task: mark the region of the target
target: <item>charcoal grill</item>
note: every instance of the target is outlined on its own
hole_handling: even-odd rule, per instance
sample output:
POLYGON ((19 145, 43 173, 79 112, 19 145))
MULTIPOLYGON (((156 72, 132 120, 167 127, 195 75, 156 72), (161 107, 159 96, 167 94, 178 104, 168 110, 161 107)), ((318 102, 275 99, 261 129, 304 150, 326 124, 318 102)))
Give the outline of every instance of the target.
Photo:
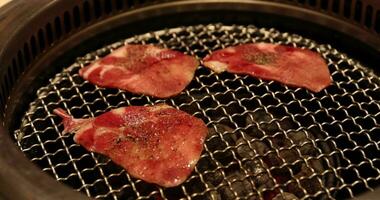
POLYGON ((380 140, 380 79, 379 74, 380 48, 380 5, 378 1, 343 0, 275 1, 127 1, 116 0, 52 1, 42 0, 34 3, 14 0, 0 10, 0 39, 0 103, 1 117, 0 196, 7 199, 83 199, 87 197, 105 199, 274 199, 342 199, 354 197, 361 199, 377 199, 380 174, 380 150, 378 145, 380 140), (79 77, 78 70, 126 43, 152 44, 181 51, 201 59, 212 51, 229 46, 251 42, 268 42, 310 49, 321 54, 328 64, 334 84, 319 93, 313 93, 304 89, 285 86, 273 81, 266 81, 247 76, 224 73, 216 74, 201 65, 197 69, 194 79, 186 89, 177 96, 167 99, 159 99, 115 89, 107 89, 95 86, 79 77), (193 173, 182 185, 172 188, 163 188, 134 178, 107 158, 98 154, 88 152, 73 142, 71 135, 61 135, 63 127, 59 118, 52 113, 53 108, 62 107, 76 117, 93 117, 119 106, 155 104, 164 102, 200 118, 208 125, 209 132, 202 155, 193 173))

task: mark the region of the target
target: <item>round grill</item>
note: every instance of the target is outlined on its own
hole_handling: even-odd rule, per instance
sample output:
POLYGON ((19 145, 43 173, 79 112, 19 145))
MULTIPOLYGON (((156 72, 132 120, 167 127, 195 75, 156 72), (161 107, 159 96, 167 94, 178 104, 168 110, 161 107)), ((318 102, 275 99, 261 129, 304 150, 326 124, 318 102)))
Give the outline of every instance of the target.
POLYGON ((356 195, 356 191, 370 189, 378 184, 380 163, 378 141, 380 141, 380 78, 357 62, 328 45, 322 45, 301 36, 253 26, 227 26, 220 24, 211 24, 168 29, 144 34, 110 45, 77 59, 75 63, 50 79, 50 83, 38 90, 36 99, 31 102, 28 110, 22 120, 21 127, 13 133, 17 144, 30 160, 58 180, 91 197, 110 199, 270 199, 276 197, 290 198, 292 194, 301 199, 345 198, 356 195), (126 43, 154 44, 184 52, 200 59, 217 49, 248 42, 266 42, 282 44, 311 49, 318 52, 326 59, 334 82, 331 86, 319 93, 313 93, 304 89, 288 87, 273 81, 263 81, 257 78, 226 73, 216 74, 203 66, 199 66, 192 82, 180 95, 169 99, 158 99, 147 96, 135 95, 121 90, 100 88, 82 79, 78 74, 79 69, 126 43), (123 106, 156 104, 164 102, 200 118, 208 125, 209 133, 202 155, 193 173, 182 185, 174 188, 163 188, 135 179, 109 159, 99 154, 89 152, 73 142, 72 135, 61 135, 63 127, 60 118, 52 114, 52 109, 60 107, 66 109, 77 118, 94 117, 111 109, 123 106))

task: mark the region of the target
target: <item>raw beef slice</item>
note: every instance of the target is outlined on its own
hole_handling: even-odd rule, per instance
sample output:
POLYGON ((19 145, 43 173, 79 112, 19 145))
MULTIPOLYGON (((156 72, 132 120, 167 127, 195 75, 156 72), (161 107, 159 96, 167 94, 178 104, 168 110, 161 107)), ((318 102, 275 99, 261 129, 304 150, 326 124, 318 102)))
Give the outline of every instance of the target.
POLYGON ((81 145, 89 151, 96 152, 108 156, 116 163, 121 166, 130 174, 135 177, 150 183, 154 183, 166 187, 171 187, 176 186, 184 182, 191 173, 200 157, 203 148, 203 144, 208 131, 206 126, 203 121, 184 112, 164 104, 160 104, 153 106, 135 106, 123 107, 109 111, 95 118, 79 119, 75 119, 60 108, 54 110, 54 113, 63 118, 64 129, 64 133, 71 132, 75 133, 74 137, 74 141, 81 145))
POLYGON ((128 44, 115 50, 110 54, 81 69, 78 74, 86 80, 98 86, 123 89, 136 94, 143 94, 161 98, 167 98, 178 94, 190 83, 193 78, 195 71, 199 64, 196 58, 189 56, 177 51, 156 47, 152 45, 132 45, 128 44))
POLYGON ((238 74, 247 74, 256 77, 268 80, 274 80, 287 85, 306 88, 314 92, 318 92, 330 85, 331 81, 329 70, 325 61, 319 54, 309 50, 280 45, 265 43, 253 43, 249 44, 244 44, 219 50, 216 51, 204 58, 204 65, 209 68, 218 73, 225 71, 238 74))

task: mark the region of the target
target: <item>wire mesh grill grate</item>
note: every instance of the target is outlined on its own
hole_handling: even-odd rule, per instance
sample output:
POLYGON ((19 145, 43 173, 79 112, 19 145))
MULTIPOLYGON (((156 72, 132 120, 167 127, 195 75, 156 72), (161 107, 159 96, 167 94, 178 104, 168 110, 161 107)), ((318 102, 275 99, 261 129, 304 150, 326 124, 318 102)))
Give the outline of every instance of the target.
POLYGON ((373 188, 379 183, 380 173, 380 151, 379 147, 380 135, 380 78, 350 58, 334 49, 329 45, 321 45, 300 36, 252 26, 225 26, 220 23, 176 28, 158 31, 136 36, 100 49, 81 58, 50 80, 50 84, 39 89, 36 99, 32 102, 22 121, 22 125, 14 134, 17 144, 30 160, 58 180, 91 197, 109 199, 290 199, 295 196, 301 199, 347 198, 373 188), (214 50, 238 44, 258 41, 283 44, 312 49, 318 52, 327 60, 334 82, 331 86, 317 94, 298 88, 291 88, 272 81, 265 81, 247 76, 242 76, 226 73, 216 74, 201 66, 197 69, 195 77, 188 87, 178 96, 168 99, 158 99, 146 96, 136 95, 120 90, 100 88, 80 78, 77 72, 80 68, 105 55, 125 43, 150 43, 177 50, 202 58, 214 50), (93 117, 119 106, 155 104, 164 102, 200 118, 207 124, 210 132, 205 144, 205 149, 194 171, 183 185, 173 188, 162 188, 130 177, 124 170, 105 157, 95 153, 91 153, 73 142, 71 135, 61 135, 63 127, 59 118, 52 113, 53 109, 59 107, 66 109, 77 118, 93 117))

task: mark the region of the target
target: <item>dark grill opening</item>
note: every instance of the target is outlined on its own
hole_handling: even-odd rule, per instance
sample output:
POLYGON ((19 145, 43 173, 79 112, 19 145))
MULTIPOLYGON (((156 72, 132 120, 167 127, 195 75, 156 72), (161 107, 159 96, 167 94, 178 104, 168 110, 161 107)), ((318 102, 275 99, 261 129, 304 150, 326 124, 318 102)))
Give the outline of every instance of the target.
POLYGON ((102 48, 77 59, 78 60, 50 79, 50 83, 39 89, 23 118, 21 125, 14 133, 14 137, 19 147, 29 159, 54 178, 87 195, 95 198, 116 199, 269 199, 276 197, 290 198, 294 195, 301 199, 339 199, 352 197, 363 191, 370 190, 378 185, 380 174, 379 149, 378 145, 380 130, 380 78, 355 60, 340 52, 327 44, 319 44, 312 40, 297 35, 268 28, 238 25, 208 24, 167 29, 138 35, 102 48), (229 46, 249 42, 269 42, 311 49, 318 52, 326 59, 334 82, 331 86, 319 93, 313 93, 304 89, 288 87, 273 81, 265 81, 248 76, 243 76, 226 73, 216 74, 200 65, 192 82, 180 95, 167 99, 158 99, 141 95, 135 95, 121 90, 100 88, 80 78, 77 73, 80 68, 105 55, 125 43, 154 44, 184 52, 200 59, 214 50, 229 46), (52 113, 53 109, 59 107, 66 109, 77 118, 86 117, 94 117, 111 109, 123 106, 156 104, 162 101, 202 119, 208 125, 209 133, 202 156, 193 173, 183 185, 173 188, 163 188, 132 178, 120 167, 115 165, 107 158, 98 154, 88 152, 73 142, 71 135, 61 135, 63 127, 59 118, 52 113))

